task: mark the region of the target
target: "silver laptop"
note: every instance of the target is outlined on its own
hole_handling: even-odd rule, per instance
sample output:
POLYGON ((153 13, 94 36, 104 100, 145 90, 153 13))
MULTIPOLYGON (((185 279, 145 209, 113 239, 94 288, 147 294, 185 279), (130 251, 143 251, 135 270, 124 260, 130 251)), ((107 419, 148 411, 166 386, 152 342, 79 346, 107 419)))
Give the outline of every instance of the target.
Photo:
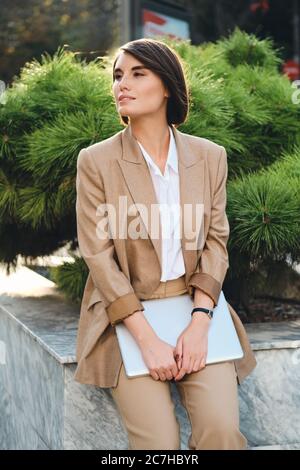
MULTIPOLYGON (((188 293, 181 295, 159 299, 152 299, 141 301, 145 309, 143 312, 147 320, 160 338, 171 345, 175 347, 179 336, 191 321, 191 312, 194 307, 193 302, 188 293)), ((221 362, 242 358, 244 354, 223 292, 221 291, 217 306, 214 309, 214 313, 208 331, 208 351, 206 364, 221 362)), ((150 375, 149 370, 144 361, 139 347, 134 338, 123 322, 119 322, 115 326, 120 349, 126 373, 129 378, 140 376, 150 375)), ((194 313, 197 315, 202 315, 202 313, 194 313)))

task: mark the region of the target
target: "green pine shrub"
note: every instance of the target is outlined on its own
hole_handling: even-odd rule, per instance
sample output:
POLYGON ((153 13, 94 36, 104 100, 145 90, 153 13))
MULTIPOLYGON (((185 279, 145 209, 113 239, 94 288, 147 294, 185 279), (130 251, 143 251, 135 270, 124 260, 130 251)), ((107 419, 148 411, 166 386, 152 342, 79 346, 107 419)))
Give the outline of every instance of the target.
MULTIPOLYGON (((228 246, 230 257, 230 267, 225 285, 243 285, 241 291, 247 292, 247 279, 263 265, 283 262, 288 255, 296 263, 300 258, 300 193, 299 189, 300 167, 300 106, 293 104, 291 83, 279 70, 282 60, 271 39, 262 40, 237 29, 231 35, 216 42, 194 46, 188 41, 177 41, 160 38, 177 51, 182 60, 190 89, 190 111, 188 120, 178 128, 184 132, 213 140, 226 148, 228 157, 228 193, 227 210, 231 231, 228 246)), ((46 54, 25 64, 0 103, 0 261, 9 269, 15 266, 18 255, 33 258, 50 254, 70 241, 73 248, 77 248, 75 203, 76 195, 76 161, 81 148, 110 137, 123 128, 115 107, 111 89, 112 81, 112 57, 100 57, 88 63, 77 54, 62 47, 51 57, 46 54)), ((88 271, 83 261, 74 256, 74 263, 51 269, 53 278, 60 288, 73 300, 81 299, 88 271)))

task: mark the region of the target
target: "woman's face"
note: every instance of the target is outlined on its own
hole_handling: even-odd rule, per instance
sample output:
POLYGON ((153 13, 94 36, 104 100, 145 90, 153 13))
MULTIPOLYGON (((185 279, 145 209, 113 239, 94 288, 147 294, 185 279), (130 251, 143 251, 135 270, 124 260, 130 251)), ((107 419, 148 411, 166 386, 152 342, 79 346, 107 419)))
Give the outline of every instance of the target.
POLYGON ((127 116, 132 120, 147 115, 155 115, 161 112, 166 113, 165 109, 167 104, 167 97, 169 94, 160 77, 149 69, 145 68, 143 64, 130 54, 123 51, 121 52, 115 65, 114 74, 113 91, 117 110, 120 115, 127 116), (131 98, 119 100, 122 94, 131 98))

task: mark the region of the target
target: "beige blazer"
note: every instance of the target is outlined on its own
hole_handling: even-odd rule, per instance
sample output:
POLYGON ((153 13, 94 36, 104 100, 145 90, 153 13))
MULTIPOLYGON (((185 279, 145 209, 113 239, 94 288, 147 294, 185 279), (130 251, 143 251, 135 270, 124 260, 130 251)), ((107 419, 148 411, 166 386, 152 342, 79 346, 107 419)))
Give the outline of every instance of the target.
MULTIPOLYGON (((104 387, 116 387, 122 362, 114 326, 136 310, 144 310, 140 301, 149 297, 159 285, 161 276, 161 236, 154 236, 150 219, 144 210, 140 210, 134 215, 126 214, 128 226, 135 218, 147 235, 139 238, 111 236, 104 239, 100 228, 103 222, 111 221, 111 215, 97 211, 99 205, 106 203, 115 208, 117 215, 121 209, 120 196, 127 196, 128 206, 142 204, 151 214, 151 204, 157 204, 156 194, 148 167, 129 125, 109 138, 81 150, 77 159, 76 200, 77 232, 80 252, 89 269, 81 306, 76 348, 77 367, 74 378, 77 382, 104 387)), ((191 232, 196 226, 189 225, 182 216, 182 248, 186 271, 185 279, 189 294, 193 298, 194 287, 199 287, 214 299, 216 305, 228 267, 228 255, 226 246, 229 235, 229 227, 226 210, 227 157, 225 148, 209 140, 184 133, 172 126, 177 148, 180 183, 180 205, 201 203, 204 208, 202 229, 202 246, 190 250, 191 232)), ((244 358, 234 361, 239 383, 256 367, 256 360, 243 325, 234 309, 228 304, 244 353, 244 358)))

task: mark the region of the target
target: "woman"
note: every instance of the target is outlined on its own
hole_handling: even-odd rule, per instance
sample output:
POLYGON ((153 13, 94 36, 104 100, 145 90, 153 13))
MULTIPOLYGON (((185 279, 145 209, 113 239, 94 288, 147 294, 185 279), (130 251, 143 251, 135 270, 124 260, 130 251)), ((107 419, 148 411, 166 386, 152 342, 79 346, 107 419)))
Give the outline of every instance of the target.
POLYGON ((245 356, 240 360, 206 365, 207 339, 210 317, 201 311, 191 316, 191 322, 179 337, 175 348, 158 338, 144 316, 141 300, 159 298, 189 293, 196 307, 211 309, 216 306, 228 266, 227 242, 229 234, 229 226, 225 210, 226 200, 227 158, 225 148, 206 139, 182 133, 175 128, 186 121, 188 110, 188 92, 181 62, 175 51, 160 41, 142 38, 128 43, 121 47, 113 65, 113 92, 118 112, 126 128, 111 137, 80 151, 77 167, 77 197, 76 206, 79 249, 90 270, 82 301, 77 342, 77 367, 74 380, 103 387, 109 387, 127 430, 130 449, 180 449, 179 425, 175 417, 169 382, 173 380, 176 384, 191 421, 192 433, 189 439, 189 449, 246 449, 247 440, 239 429, 238 395, 237 386, 255 367, 256 361, 243 326, 234 310, 228 304, 245 356), (148 376, 128 379, 125 372, 114 328, 122 320, 137 342, 150 372, 148 376), (161 211, 159 219, 161 232, 150 215, 153 206, 168 207, 203 206, 203 222, 194 235, 202 240, 201 246, 190 243, 195 216, 184 217, 178 226, 178 211, 167 219, 161 211), (120 236, 120 226, 126 224, 126 236, 120 236), (124 199, 131 209, 124 213, 124 199), (181 230, 182 238, 175 236, 181 230), (117 224, 123 214, 122 224, 117 224))

